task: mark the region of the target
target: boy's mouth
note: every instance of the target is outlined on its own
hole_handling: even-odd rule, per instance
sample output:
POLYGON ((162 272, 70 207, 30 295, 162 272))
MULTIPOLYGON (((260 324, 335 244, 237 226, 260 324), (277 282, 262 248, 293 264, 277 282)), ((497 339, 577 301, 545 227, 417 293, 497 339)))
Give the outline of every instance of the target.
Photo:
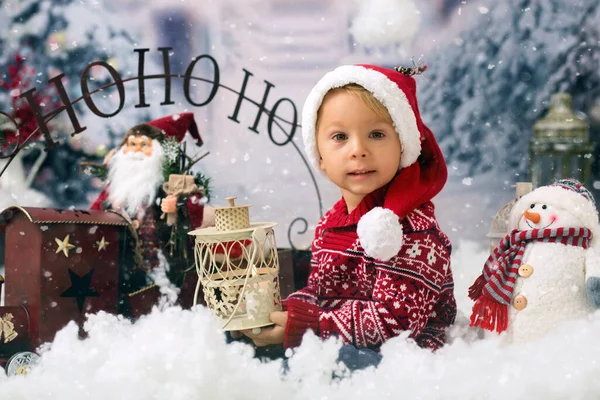
POLYGON ((350 172, 349 171, 349 175, 367 175, 375 172, 375 170, 358 170, 350 172))

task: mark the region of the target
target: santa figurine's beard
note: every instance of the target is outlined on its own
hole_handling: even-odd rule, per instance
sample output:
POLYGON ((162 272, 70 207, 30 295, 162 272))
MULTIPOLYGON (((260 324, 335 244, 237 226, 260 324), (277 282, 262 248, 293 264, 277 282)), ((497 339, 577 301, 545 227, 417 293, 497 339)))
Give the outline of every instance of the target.
POLYGON ((133 217, 150 205, 155 199, 158 187, 163 183, 163 174, 162 167, 164 159, 164 153, 159 143, 153 139, 152 153, 149 157, 140 152, 133 152, 123 153, 123 148, 118 150, 108 163, 109 193, 108 198, 114 208, 121 208, 133 217))

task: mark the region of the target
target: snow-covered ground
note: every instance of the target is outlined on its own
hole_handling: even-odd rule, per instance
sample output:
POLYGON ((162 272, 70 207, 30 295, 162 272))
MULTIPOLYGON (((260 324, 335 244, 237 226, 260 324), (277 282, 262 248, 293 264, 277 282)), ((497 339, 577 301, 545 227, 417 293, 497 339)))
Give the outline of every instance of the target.
POLYGON ((217 322, 206 308, 184 311, 177 308, 157 309, 134 324, 112 315, 102 313, 90 316, 85 328, 90 338, 79 340, 76 326, 71 324, 58 333, 53 343, 42 350, 41 364, 28 375, 9 378, 0 372, 0 399, 168 399, 172 400, 197 398, 218 399, 359 399, 368 398, 503 399, 540 398, 573 399, 596 398, 600 395, 600 347, 596 345, 600 330, 600 313, 559 327, 545 338, 522 345, 502 346, 496 338, 480 339, 476 332, 466 325, 471 302, 466 298, 467 289, 477 275, 487 255, 487 250, 472 242, 457 242, 453 260, 460 317, 450 333, 451 343, 435 354, 420 349, 403 338, 391 339, 382 349, 384 357, 379 367, 349 374, 335 361, 339 344, 335 340, 321 341, 309 333, 289 361, 290 371, 284 375, 279 361, 262 362, 253 357, 253 348, 243 343, 227 344, 217 322), (344 379, 331 379, 335 370, 338 376, 346 374, 344 379))

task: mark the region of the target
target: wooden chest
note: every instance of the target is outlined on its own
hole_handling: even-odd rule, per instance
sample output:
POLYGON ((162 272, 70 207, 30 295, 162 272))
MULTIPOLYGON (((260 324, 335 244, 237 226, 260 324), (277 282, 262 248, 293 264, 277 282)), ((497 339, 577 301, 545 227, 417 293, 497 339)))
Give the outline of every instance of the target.
MULTIPOLYGON (((4 223, 5 249, 5 267, 4 302, 5 310, 21 308, 26 310, 28 322, 26 328, 21 313, 12 320, 16 334, 20 330, 29 337, 30 351, 42 343, 53 340, 56 332, 74 319, 81 327, 87 313, 94 313, 102 310, 117 314, 125 296, 119 288, 122 260, 127 237, 127 220, 114 212, 18 207, 11 207, 0 214, 4 223)), ((0 356, 3 352, 4 340, 0 340, 0 356)))

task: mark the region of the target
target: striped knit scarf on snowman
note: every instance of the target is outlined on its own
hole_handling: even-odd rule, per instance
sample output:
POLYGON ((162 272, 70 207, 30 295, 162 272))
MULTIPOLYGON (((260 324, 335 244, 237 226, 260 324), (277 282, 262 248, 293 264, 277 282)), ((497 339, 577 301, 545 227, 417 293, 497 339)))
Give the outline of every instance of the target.
POLYGON ((515 229, 504 238, 494 250, 484 265, 483 272, 469 289, 469 297, 475 302, 470 320, 470 325, 493 331, 494 329, 499 333, 507 329, 508 323, 508 307, 511 301, 518 273, 518 269, 521 264, 524 251, 527 244, 533 241, 556 243, 561 243, 567 245, 580 246, 586 249, 590 246, 592 234, 588 228, 561 228, 549 229, 543 229, 521 230, 515 229))

